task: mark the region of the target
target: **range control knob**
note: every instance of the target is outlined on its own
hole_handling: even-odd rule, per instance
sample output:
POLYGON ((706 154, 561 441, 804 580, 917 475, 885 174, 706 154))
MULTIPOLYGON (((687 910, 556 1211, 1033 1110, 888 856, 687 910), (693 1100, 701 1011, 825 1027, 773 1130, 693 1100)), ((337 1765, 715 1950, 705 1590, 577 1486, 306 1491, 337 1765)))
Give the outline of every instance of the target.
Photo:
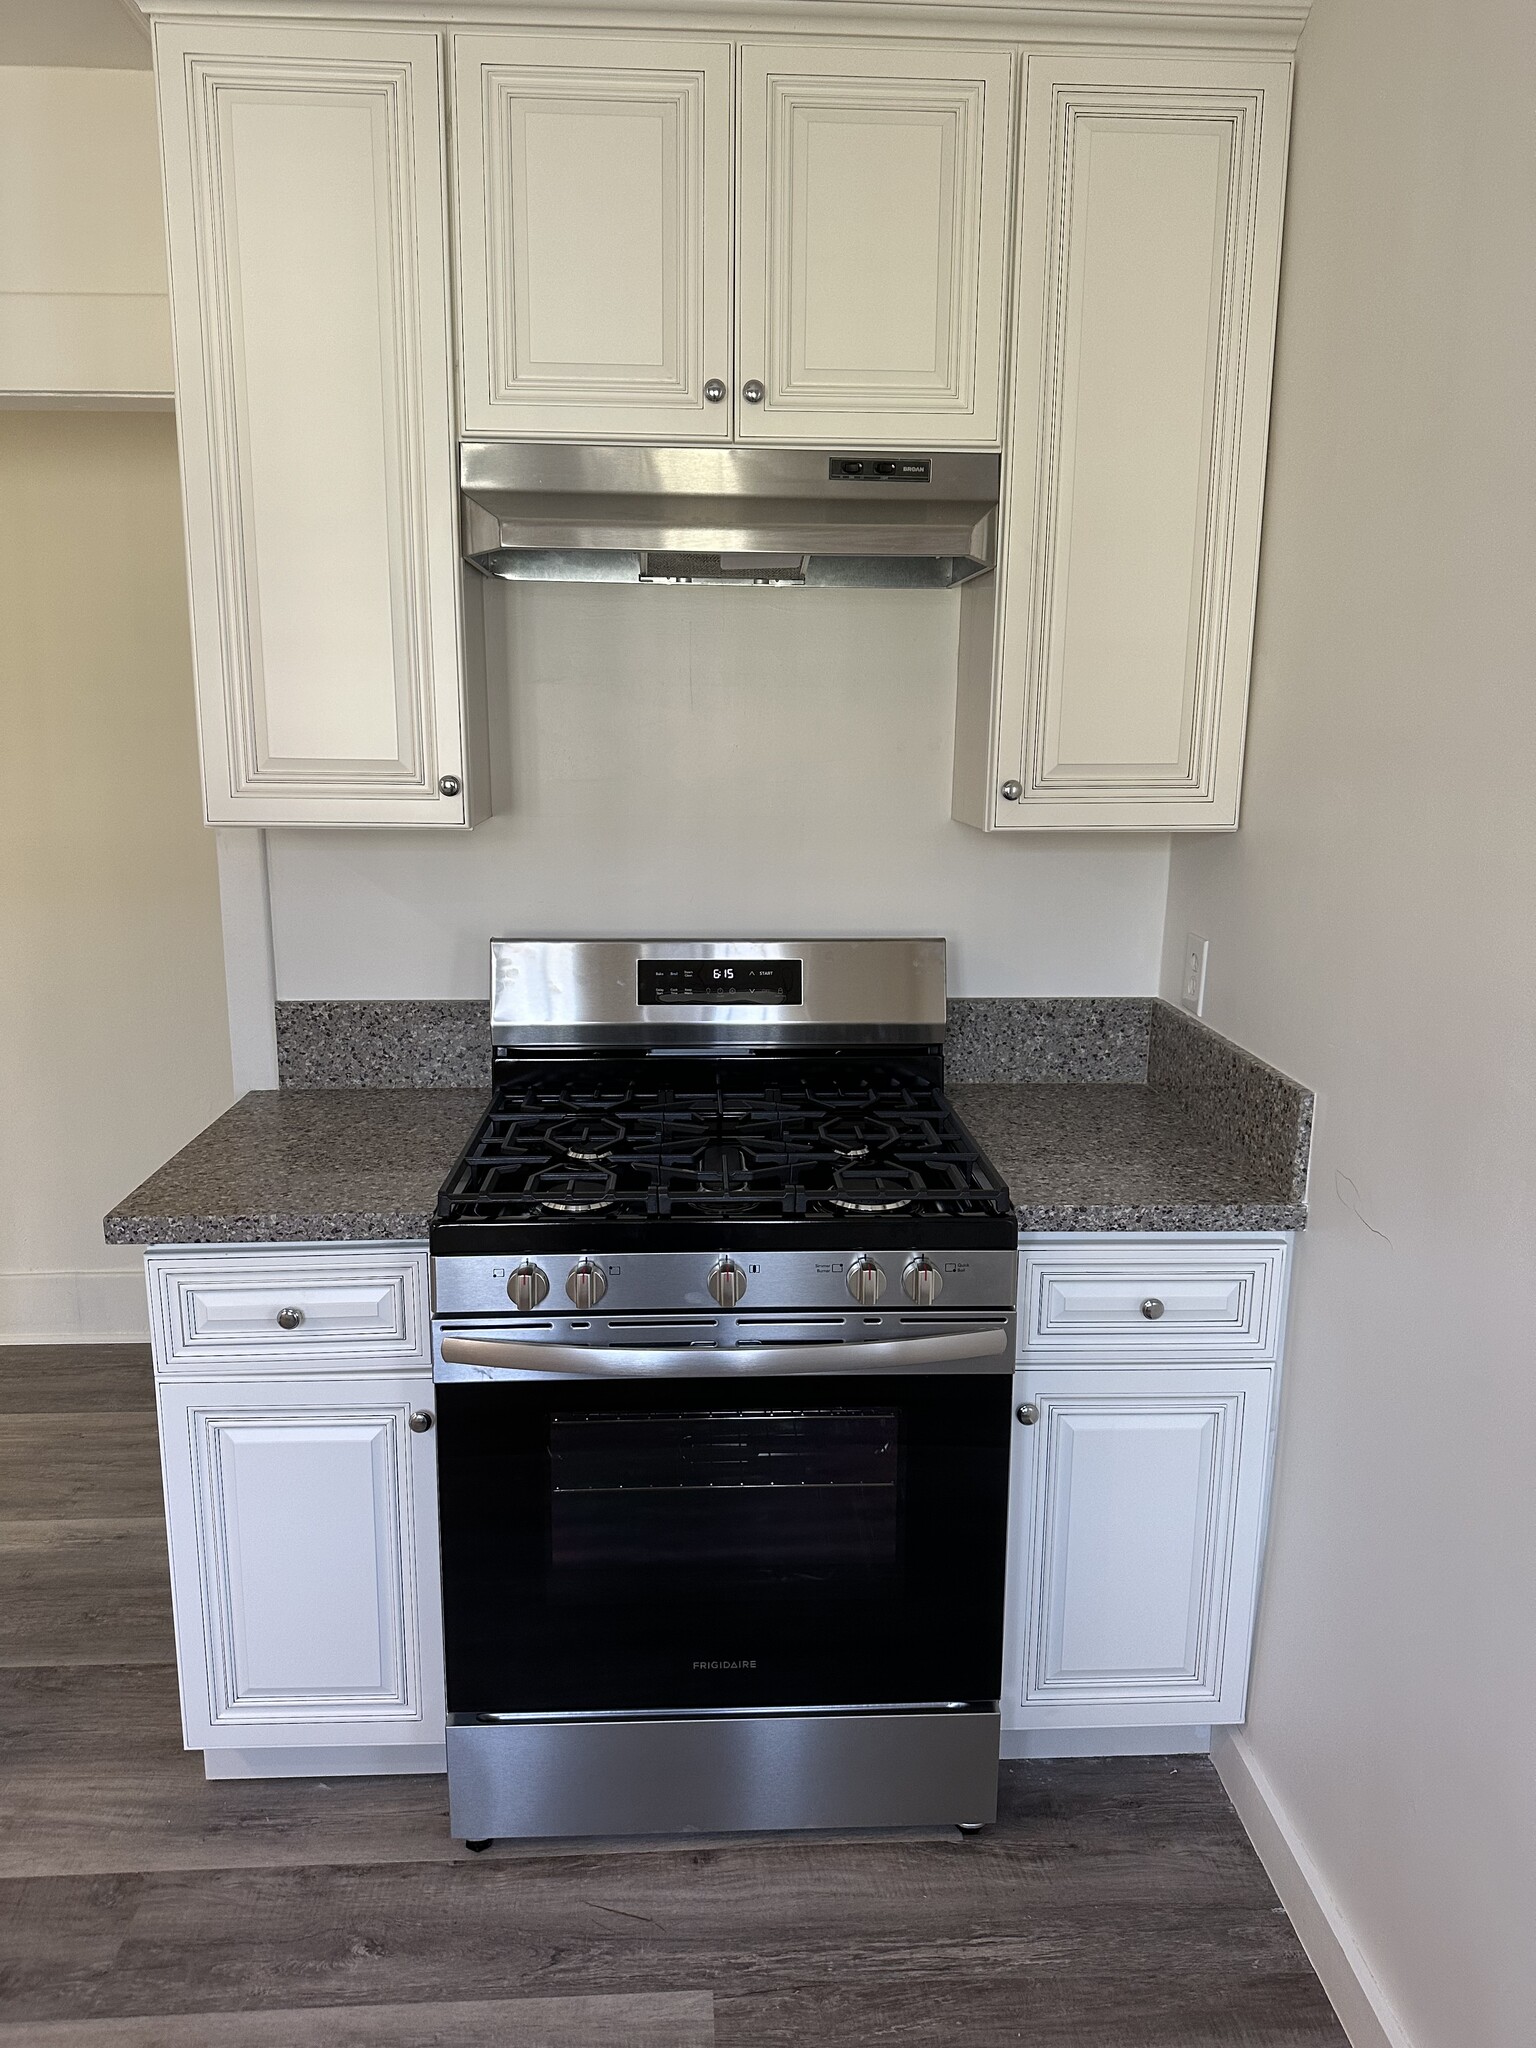
POLYGON ((942 1289, 943 1281, 938 1267, 924 1255, 918 1255, 909 1261, 903 1271, 903 1286, 908 1299, 916 1306, 927 1308, 935 1304, 942 1289))
POLYGON ((865 1308, 875 1307, 884 1292, 887 1283, 884 1271, 874 1259, 861 1256, 849 1266, 847 1274, 847 1290, 858 1305, 865 1308))
POLYGON ((526 1261, 513 1270, 507 1281, 507 1296, 516 1310, 526 1313, 535 1310, 543 1303, 549 1292, 549 1280, 542 1268, 532 1261, 526 1261))
POLYGON ((728 1257, 722 1257, 708 1276, 708 1288, 714 1300, 722 1309, 732 1310, 741 1302, 747 1290, 747 1275, 741 1266, 728 1257))
POLYGON ((595 1308, 607 1291, 607 1278, 600 1265, 589 1258, 583 1258, 571 1267, 566 1280, 566 1292, 574 1307, 583 1311, 595 1308))

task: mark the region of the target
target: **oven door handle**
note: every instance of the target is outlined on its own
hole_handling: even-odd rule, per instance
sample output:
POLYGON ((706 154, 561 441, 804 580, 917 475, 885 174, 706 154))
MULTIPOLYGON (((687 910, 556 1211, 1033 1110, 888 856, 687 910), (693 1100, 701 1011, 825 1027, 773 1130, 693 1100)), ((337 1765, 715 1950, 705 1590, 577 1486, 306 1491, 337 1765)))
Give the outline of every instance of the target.
POLYGON ((635 1378, 824 1373, 861 1374, 937 1373, 1008 1369, 981 1364, 1007 1351, 1008 1329, 999 1326, 906 1339, 826 1343, 664 1347, 589 1346, 442 1335, 438 1351, 444 1367, 472 1369, 450 1375, 454 1378, 479 1379, 502 1369, 595 1378, 635 1378))

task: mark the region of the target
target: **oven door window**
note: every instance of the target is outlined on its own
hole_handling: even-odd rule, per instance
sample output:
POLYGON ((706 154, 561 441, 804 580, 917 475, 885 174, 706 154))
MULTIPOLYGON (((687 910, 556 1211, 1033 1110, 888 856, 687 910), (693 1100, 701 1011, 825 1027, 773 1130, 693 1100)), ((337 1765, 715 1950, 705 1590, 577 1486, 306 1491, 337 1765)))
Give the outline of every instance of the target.
POLYGON ((1010 1401, 1006 1375, 879 1380, 796 1377, 741 1384, 699 1379, 652 1384, 448 1386, 439 1389, 439 1443, 449 1703, 452 1712, 588 1712, 776 1706, 844 1706, 994 1699, 998 1696, 1010 1401))

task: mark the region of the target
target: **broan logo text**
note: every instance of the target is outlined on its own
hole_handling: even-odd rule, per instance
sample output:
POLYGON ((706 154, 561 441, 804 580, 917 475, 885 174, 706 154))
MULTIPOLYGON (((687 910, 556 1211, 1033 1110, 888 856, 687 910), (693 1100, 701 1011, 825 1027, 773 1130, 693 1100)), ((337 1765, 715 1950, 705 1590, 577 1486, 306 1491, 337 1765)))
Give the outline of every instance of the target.
POLYGON ((715 1660, 694 1660, 692 1666, 693 1671, 720 1671, 757 1670, 757 1659, 741 1659, 735 1660, 717 1659, 715 1660))

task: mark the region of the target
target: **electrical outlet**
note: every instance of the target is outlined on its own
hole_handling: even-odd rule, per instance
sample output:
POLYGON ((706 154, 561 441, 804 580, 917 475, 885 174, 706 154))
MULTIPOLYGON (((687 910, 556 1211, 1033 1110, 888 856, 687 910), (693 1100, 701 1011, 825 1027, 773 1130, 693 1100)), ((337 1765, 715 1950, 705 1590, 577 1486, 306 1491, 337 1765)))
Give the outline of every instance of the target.
POLYGON ((1183 1007, 1198 1017, 1203 1015, 1206 988, 1209 948, 1208 940, 1194 933, 1187 933, 1185 943, 1181 1000, 1183 1007))

